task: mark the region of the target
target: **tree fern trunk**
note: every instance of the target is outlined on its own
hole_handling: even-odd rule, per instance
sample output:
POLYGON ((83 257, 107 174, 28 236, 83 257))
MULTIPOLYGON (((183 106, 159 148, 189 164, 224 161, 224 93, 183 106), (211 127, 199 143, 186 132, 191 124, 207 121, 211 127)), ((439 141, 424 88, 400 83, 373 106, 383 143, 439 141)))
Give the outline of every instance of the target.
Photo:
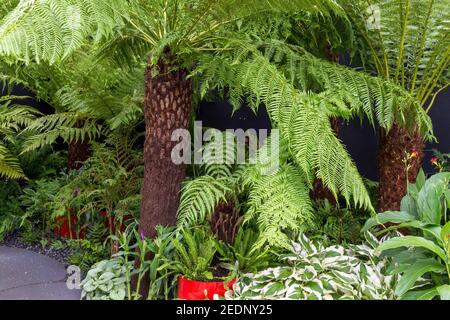
MULTIPOLYGON (((147 237, 152 238, 156 236, 156 226, 160 225, 169 226, 176 224, 176 215, 179 204, 179 195, 181 187, 181 183, 185 177, 185 165, 177 165, 172 162, 171 155, 172 149, 178 142, 171 141, 172 132, 177 129, 187 129, 192 106, 192 83, 187 77, 187 70, 177 68, 167 47, 164 51, 164 57, 160 59, 155 67, 147 67, 145 74, 145 89, 144 114, 146 128, 144 150, 144 183, 142 191, 141 209, 139 231, 147 237)), ((147 298, 150 282, 147 274, 142 278, 139 292, 143 298, 147 298)), ((132 287, 137 291, 137 278, 135 275, 132 279, 132 287)), ((139 269, 139 262, 136 258, 135 267, 139 269)), ((145 259, 151 259, 150 255, 145 259)))
POLYGON ((421 162, 423 157, 423 149, 424 145, 423 140, 418 132, 411 132, 395 124, 389 132, 380 128, 380 136, 378 157, 379 173, 379 212, 391 210, 399 210, 401 200, 406 193, 407 187, 406 173, 408 167, 408 181, 415 182, 417 174, 421 166, 421 162))
MULTIPOLYGON (((75 170, 80 169, 83 164, 91 155, 91 151, 89 139, 87 138, 81 141, 70 141, 68 148, 68 161, 67 165, 69 170, 75 170)), ((76 128, 80 128, 84 125, 83 121, 78 121, 75 125, 76 128)))
POLYGON ((227 203, 221 202, 217 205, 213 214, 209 222, 212 232, 216 235, 218 239, 228 244, 233 245, 235 237, 241 225, 243 218, 240 214, 238 209, 237 209, 234 201, 230 200, 227 203))
POLYGON ((145 97, 144 108, 146 128, 144 152, 144 182, 142 194, 140 225, 140 231, 149 237, 154 237, 156 233, 155 226, 160 225, 170 226, 175 224, 177 211, 179 203, 179 195, 181 183, 185 176, 185 165, 175 165, 170 158, 173 147, 179 142, 171 142, 172 132, 177 129, 187 129, 192 105, 192 83, 187 77, 187 71, 182 69, 174 69, 175 65, 172 57, 166 48, 164 58, 160 59, 156 67, 157 73, 148 66, 145 77, 145 97))

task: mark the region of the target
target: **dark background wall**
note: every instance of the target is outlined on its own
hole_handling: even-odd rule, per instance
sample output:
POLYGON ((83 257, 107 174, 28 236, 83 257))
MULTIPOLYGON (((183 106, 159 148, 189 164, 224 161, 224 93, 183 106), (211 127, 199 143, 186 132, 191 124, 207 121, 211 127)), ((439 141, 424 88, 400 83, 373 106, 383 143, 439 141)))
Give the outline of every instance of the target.
MULTIPOLYGON (((260 108, 256 114, 249 107, 242 107, 233 114, 231 106, 225 101, 220 101, 218 98, 218 101, 201 103, 198 110, 197 119, 203 121, 203 127, 212 127, 223 130, 228 128, 232 129, 236 129, 240 128, 245 130, 250 128, 261 129, 271 129, 270 120, 264 108, 260 108)), ((366 121, 361 122, 357 119, 346 123, 342 122, 340 128, 340 136, 356 163, 362 175, 373 180, 377 180, 377 129, 375 129, 366 121)), ((426 146, 426 156, 423 163, 423 166, 427 172, 431 172, 430 158, 432 154, 432 149, 435 148, 442 152, 450 153, 450 109, 448 106, 450 102, 450 88, 440 94, 431 110, 430 115, 433 121, 435 135, 438 139, 438 143, 428 143, 426 146)), ((51 107, 43 103, 38 103, 32 99, 25 102, 36 107, 43 113, 49 113, 53 112, 51 107)), ((21 87, 15 87, 12 93, 18 95, 32 95, 21 87)))
MULTIPOLYGON (((366 120, 361 123, 358 118, 347 123, 342 122, 340 126, 340 136, 357 165, 361 174, 370 179, 377 180, 377 129, 372 127, 366 120)), ((207 127, 212 127, 223 130, 228 128, 233 129, 241 128, 244 129, 252 128, 259 129, 270 128, 270 121, 264 108, 259 108, 257 115, 249 107, 243 107, 233 114, 231 106, 223 100, 218 102, 202 102, 199 108, 197 119, 203 121, 203 125, 207 127)), ((450 153, 450 108, 447 107, 450 102, 450 89, 441 93, 436 100, 434 105, 431 110, 430 115, 433 121, 435 135, 438 139, 438 143, 428 143, 426 146, 426 155, 423 164, 424 169, 428 172, 431 172, 430 158, 432 154, 432 149, 435 148, 442 152, 446 153, 450 153)))

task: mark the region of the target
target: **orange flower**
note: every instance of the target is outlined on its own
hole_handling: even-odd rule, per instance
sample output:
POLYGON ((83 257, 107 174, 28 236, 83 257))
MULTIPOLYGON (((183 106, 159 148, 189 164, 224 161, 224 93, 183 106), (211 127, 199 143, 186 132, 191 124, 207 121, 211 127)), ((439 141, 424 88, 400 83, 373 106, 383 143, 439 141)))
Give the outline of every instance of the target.
POLYGON ((438 164, 438 158, 435 156, 433 156, 430 161, 432 165, 437 166, 438 164))
POLYGON ((410 158, 412 159, 417 157, 418 155, 418 153, 419 152, 415 151, 411 153, 410 158))

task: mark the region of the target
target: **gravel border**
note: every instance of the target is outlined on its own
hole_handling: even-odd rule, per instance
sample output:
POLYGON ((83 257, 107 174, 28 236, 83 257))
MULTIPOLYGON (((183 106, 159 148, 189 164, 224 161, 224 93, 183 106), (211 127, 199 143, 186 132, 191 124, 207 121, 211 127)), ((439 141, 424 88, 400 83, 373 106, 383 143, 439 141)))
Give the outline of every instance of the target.
POLYGON ((45 236, 50 242, 43 248, 42 244, 38 243, 27 243, 23 241, 20 236, 21 234, 19 230, 17 230, 4 237, 3 241, 0 241, 0 245, 24 249, 38 253, 49 257, 54 259, 63 264, 67 267, 69 265, 68 260, 73 253, 70 248, 57 249, 51 248, 50 244, 52 240, 59 240, 64 241, 64 239, 56 237, 55 235, 50 233, 45 236))

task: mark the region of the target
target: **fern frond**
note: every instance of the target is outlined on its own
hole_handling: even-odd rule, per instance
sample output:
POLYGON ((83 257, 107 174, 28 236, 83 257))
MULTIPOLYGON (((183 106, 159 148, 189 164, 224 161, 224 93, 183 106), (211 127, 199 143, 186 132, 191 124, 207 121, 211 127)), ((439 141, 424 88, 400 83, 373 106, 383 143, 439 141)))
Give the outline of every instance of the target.
POLYGON ((288 241, 285 231, 290 230, 298 230, 300 225, 308 220, 312 218, 312 205, 309 196, 309 189, 305 181, 299 170, 290 165, 283 165, 276 174, 263 176, 253 179, 250 188, 248 205, 249 209, 246 215, 247 221, 256 216, 257 221, 262 233, 257 245, 268 244, 272 246, 283 246, 287 245, 288 241))
MULTIPOLYGON (((331 13, 343 14, 342 8, 333 0, 223 0, 215 1, 211 0, 189 1, 95 0, 21 0, 13 10, 5 16, 0 26, 0 54, 23 60, 28 63, 33 60, 40 61, 48 61, 51 65, 66 58, 92 38, 94 43, 107 42, 113 39, 109 46, 113 47, 145 42, 150 45, 155 60, 166 45, 189 54, 191 47, 200 47, 209 43, 210 37, 226 24, 261 12, 287 12, 304 11, 327 15, 331 13), (122 33, 121 38, 114 37, 118 33, 122 33)), ((143 46, 138 52, 149 47, 143 46)), ((126 55, 131 52, 127 49, 126 55)))
MULTIPOLYGON (((341 118, 348 118, 352 116, 367 117, 374 127, 376 120, 379 125, 388 131, 391 127, 394 121, 406 127, 420 130, 425 137, 429 139, 433 138, 431 121, 422 108, 420 102, 404 88, 388 80, 378 77, 371 76, 363 72, 317 58, 306 52, 300 47, 288 45, 284 42, 276 40, 267 40, 254 46, 263 51, 265 57, 278 66, 295 87, 303 91, 328 92, 329 94, 322 93, 324 104, 329 106, 332 113, 341 118)), ((242 47, 240 56, 247 56, 253 47, 242 47)))
POLYGON ((23 145, 23 149, 22 153, 26 153, 55 143, 58 138, 62 138, 65 142, 76 141, 83 141, 86 139, 92 140, 101 135, 102 129, 97 123, 96 119, 89 118, 88 114, 66 112, 49 115, 38 118, 29 125, 21 134, 26 137, 23 145), (78 129, 75 125, 79 120, 83 121, 83 126, 78 129))
POLYGON ((178 217, 178 225, 182 228, 189 225, 193 225, 204 222, 209 215, 213 213, 215 208, 220 201, 226 201, 227 194, 232 191, 230 184, 230 180, 228 177, 218 178, 211 176, 203 176, 186 182, 182 188, 181 192, 180 203, 177 215, 178 217))
POLYGON ((17 135, 25 128, 31 124, 40 113, 36 110, 30 107, 11 104, 11 100, 15 97, 11 96, 5 96, 0 99, 0 176, 10 179, 15 179, 26 178, 21 166, 18 157, 10 149, 11 146, 18 145, 17 135))
POLYGON ((112 36, 114 28, 122 22, 122 15, 117 13, 124 12, 125 1, 59 0, 45 1, 35 0, 21 0, 17 6, 4 18, 0 27, 0 54, 8 56, 12 56, 23 60, 28 63, 33 59, 48 61, 52 64, 63 59, 68 56, 81 46, 88 36, 93 35, 96 40, 112 36))
POLYGON ((25 178, 25 175, 20 165, 18 158, 11 153, 4 145, 0 143, 0 177, 11 179, 16 179, 25 178))

